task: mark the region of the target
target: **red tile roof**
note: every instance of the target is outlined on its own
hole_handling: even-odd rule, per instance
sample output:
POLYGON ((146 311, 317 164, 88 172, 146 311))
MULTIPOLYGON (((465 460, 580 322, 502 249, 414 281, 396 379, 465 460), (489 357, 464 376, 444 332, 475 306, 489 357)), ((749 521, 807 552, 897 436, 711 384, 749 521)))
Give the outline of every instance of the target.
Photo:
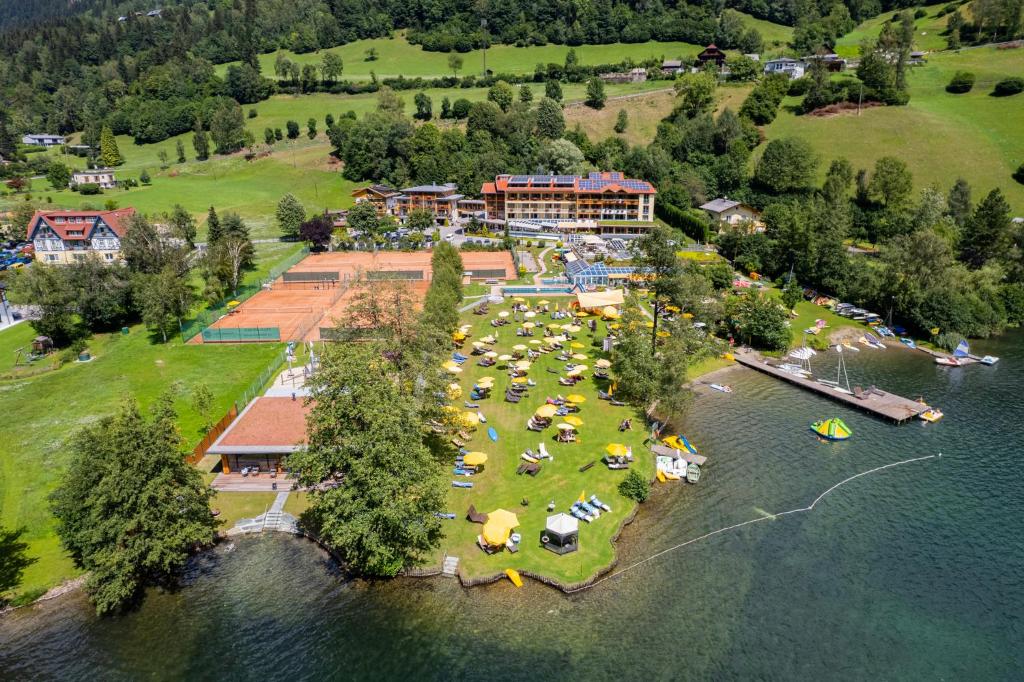
POLYGON ((256 446, 292 448, 306 443, 306 416, 313 407, 305 405, 302 398, 293 400, 289 397, 264 397, 258 398, 241 414, 218 440, 215 446, 256 446))
POLYGON ((40 218, 62 239, 69 240, 86 240, 99 218, 115 232, 119 238, 123 238, 127 229, 127 220, 137 212, 133 207, 108 211, 82 211, 64 210, 36 211, 27 228, 27 238, 31 239, 35 228, 40 218), (82 235, 68 235, 69 230, 82 230, 82 235), (69 223, 68 218, 83 218, 82 222, 69 223), (62 222, 57 222, 57 218, 61 218, 62 222))

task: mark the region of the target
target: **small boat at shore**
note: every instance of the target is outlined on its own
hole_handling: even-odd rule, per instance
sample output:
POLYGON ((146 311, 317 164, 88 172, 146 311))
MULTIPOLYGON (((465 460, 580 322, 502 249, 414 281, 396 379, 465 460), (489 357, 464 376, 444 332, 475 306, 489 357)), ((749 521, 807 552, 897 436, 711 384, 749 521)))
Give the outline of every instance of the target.
POLYGON ((861 351, 860 350, 860 349, 848 342, 843 342, 841 346, 850 351, 857 352, 861 351))
POLYGON ((930 408, 919 415, 919 418, 930 423, 934 423, 942 419, 945 415, 937 408, 930 408))
POLYGON ((688 483, 695 484, 700 480, 701 472, 700 468, 696 463, 691 463, 687 466, 686 473, 686 479, 688 483))
POLYGON ((899 340, 902 344, 911 349, 915 349, 917 348, 916 344, 914 340, 906 337, 901 337, 899 340))
POLYGON ((935 358, 935 363, 942 366, 958 367, 964 364, 958 359, 954 357, 948 356, 939 356, 935 358))
POLYGON ((734 390, 730 386, 714 383, 709 385, 711 389, 721 392, 726 393, 730 393, 734 390))
POLYGON ((996 364, 1000 360, 997 356, 986 355, 981 358, 980 362, 985 365, 991 366, 996 364))

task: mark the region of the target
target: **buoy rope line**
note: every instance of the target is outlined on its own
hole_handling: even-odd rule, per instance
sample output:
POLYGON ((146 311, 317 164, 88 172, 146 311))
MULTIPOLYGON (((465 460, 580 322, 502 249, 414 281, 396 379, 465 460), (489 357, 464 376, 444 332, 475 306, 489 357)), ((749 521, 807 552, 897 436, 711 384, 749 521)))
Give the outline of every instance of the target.
POLYGON ((851 476, 830 487, 813 500, 808 506, 759 517, 718 529, 686 541, 661 551, 587 585, 565 591, 571 594, 592 588, 604 582, 618 577, 644 564, 689 545, 723 533, 756 523, 775 519, 784 516, 812 511, 819 502, 835 490, 848 483, 858 478, 887 469, 940 457, 940 453, 936 455, 931 455, 908 459, 876 467, 851 476))

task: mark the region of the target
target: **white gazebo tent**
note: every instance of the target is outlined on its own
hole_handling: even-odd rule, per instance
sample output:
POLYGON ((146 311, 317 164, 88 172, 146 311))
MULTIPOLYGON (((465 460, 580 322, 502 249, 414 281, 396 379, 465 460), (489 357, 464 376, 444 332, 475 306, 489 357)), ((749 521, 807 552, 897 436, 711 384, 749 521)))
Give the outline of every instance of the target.
POLYGON ((544 547, 558 554, 566 554, 577 550, 579 539, 579 520, 567 513, 560 513, 548 517, 545 529, 541 534, 540 540, 544 547))

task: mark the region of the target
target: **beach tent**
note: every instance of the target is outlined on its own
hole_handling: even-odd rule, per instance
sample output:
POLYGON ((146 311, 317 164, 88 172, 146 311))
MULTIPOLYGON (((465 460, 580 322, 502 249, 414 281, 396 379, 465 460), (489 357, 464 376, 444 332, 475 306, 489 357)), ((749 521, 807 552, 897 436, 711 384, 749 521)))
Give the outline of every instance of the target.
POLYGON ((831 419, 819 421, 812 424, 811 428, 817 435, 830 440, 844 440, 851 437, 852 432, 846 424, 839 418, 833 418, 831 419))
POLYGON ((482 534, 483 539, 489 546, 497 546, 504 545, 508 540, 513 529, 519 526, 519 520, 515 513, 502 509, 498 509, 489 513, 487 520, 483 527, 482 534))
POLYGON ((560 555, 578 550, 579 522, 577 518, 565 513, 560 513, 547 517, 545 528, 541 534, 540 541, 545 548, 560 555))

